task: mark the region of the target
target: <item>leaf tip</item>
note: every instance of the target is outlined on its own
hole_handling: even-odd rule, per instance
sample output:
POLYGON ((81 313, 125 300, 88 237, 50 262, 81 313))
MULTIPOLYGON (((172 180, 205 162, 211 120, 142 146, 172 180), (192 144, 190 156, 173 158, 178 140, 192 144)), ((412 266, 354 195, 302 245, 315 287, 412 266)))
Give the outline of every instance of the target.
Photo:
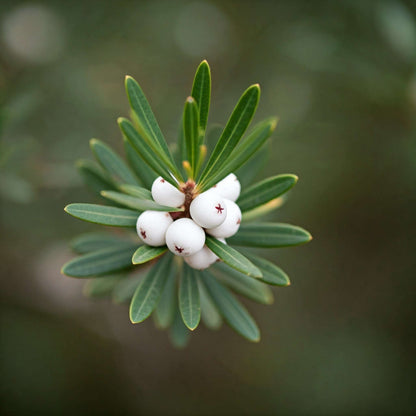
POLYGON ((188 96, 186 100, 187 103, 192 104, 196 101, 195 100, 192 96, 188 96))

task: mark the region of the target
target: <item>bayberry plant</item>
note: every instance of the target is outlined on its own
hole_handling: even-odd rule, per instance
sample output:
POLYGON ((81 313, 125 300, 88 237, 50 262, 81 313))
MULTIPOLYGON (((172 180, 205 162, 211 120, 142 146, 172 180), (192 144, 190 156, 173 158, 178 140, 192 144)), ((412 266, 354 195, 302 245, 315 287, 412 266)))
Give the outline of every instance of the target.
POLYGON ((126 77, 126 89, 131 108, 131 120, 123 118, 118 119, 124 142, 127 164, 107 145, 94 138, 90 143, 96 161, 82 160, 77 163, 84 182, 113 205, 77 203, 67 205, 64 211, 79 219, 107 226, 133 229, 137 232, 95 232, 82 235, 73 240, 72 247, 80 256, 64 264, 62 272, 68 276, 91 279, 85 284, 85 294, 92 297, 111 296, 115 303, 130 302, 130 318, 133 323, 142 322, 152 314, 158 328, 170 328, 171 340, 175 346, 184 346, 191 331, 195 330, 201 319, 208 328, 218 329, 224 321, 249 341, 260 341, 260 332, 253 318, 232 292, 264 304, 270 304, 274 298, 268 285, 289 286, 289 279, 285 272, 271 262, 249 251, 246 247, 273 248, 299 245, 310 241, 311 235, 300 227, 280 223, 258 222, 258 218, 281 205, 282 195, 296 184, 297 176, 289 174, 274 176, 242 189, 239 178, 249 176, 263 155, 259 157, 277 123, 277 119, 271 118, 259 123, 243 137, 255 113, 260 95, 259 85, 250 86, 242 95, 224 128, 206 132, 210 104, 211 80, 209 64, 204 60, 197 69, 190 97, 185 100, 182 124, 177 145, 169 149, 141 87, 132 77, 126 77), (214 146, 210 137, 218 138, 214 146))

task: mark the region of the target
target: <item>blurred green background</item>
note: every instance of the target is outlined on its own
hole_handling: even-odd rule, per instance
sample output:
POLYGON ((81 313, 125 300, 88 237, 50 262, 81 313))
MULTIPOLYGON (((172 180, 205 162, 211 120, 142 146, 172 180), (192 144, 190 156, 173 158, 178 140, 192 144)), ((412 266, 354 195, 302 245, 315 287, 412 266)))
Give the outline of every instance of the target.
POLYGON ((0 7, 0 40, 1 140, 0 144, 1 408, 2 415, 56 414, 63 415, 409 415, 415 413, 415 319, 416 49, 416 4, 411 1, 135 1, 25 2, 2 0, 0 7), (134 76, 143 87, 168 141, 175 140, 184 101, 189 93, 197 64, 206 57, 212 68, 213 88, 210 122, 225 123, 241 92, 256 81, 263 89, 256 120, 272 115, 280 116, 268 162, 258 178, 280 173, 295 173, 301 178, 286 204, 274 216, 276 220, 302 225, 315 236, 311 245, 267 252, 291 276, 292 286, 275 290, 275 304, 267 307, 247 302, 263 333, 260 344, 247 343, 226 326, 216 333, 199 327, 186 350, 173 350, 165 333, 155 329, 151 320, 136 326, 129 323, 127 306, 114 306, 107 300, 92 301, 82 297, 82 281, 60 275, 60 266, 72 256, 66 244, 75 234, 100 228, 68 217, 62 209, 66 203, 96 201, 81 183, 73 164, 77 158, 90 157, 88 139, 98 137, 122 152, 116 117, 129 115, 123 84, 125 73, 134 76))

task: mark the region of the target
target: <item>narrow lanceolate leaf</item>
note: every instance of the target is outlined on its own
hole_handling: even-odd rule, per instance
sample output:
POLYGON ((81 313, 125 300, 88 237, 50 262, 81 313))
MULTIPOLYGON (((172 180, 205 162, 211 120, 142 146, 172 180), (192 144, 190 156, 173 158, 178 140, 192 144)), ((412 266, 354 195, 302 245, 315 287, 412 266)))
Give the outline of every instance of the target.
POLYGON ((183 118, 183 125, 185 142, 187 159, 191 166, 192 178, 194 178, 197 165, 199 158, 199 132, 198 107, 195 100, 191 97, 188 97, 185 103, 184 113, 183 118))
POLYGON ((242 212, 248 211, 260 206, 278 197, 286 192, 294 186, 299 178, 295 175, 289 174, 284 174, 268 178, 250 187, 243 191, 238 199, 237 203, 242 212))
POLYGON ((137 121, 139 125, 141 132, 148 143, 155 153, 157 153, 160 157, 176 175, 178 172, 165 140, 154 115, 144 94, 138 83, 131 77, 127 76, 125 82, 126 90, 131 107, 137 117, 137 121))
POLYGON ((199 324, 201 313, 200 301, 196 273, 189 267, 185 265, 183 273, 180 280, 179 295, 179 306, 182 318, 185 324, 190 330, 194 330, 199 324))
POLYGON ((124 136, 130 143, 134 149, 140 156, 156 173, 175 186, 177 186, 176 182, 171 176, 168 170, 163 162, 159 156, 149 145, 145 140, 141 134, 136 130, 132 123, 128 120, 123 118, 118 119, 119 126, 124 136))
POLYGON ((98 232, 93 233, 88 233, 82 234, 74 238, 70 243, 72 249, 79 254, 83 254, 95 251, 114 246, 127 241, 126 236, 120 236, 112 233, 98 232))
POLYGON ((121 304, 123 303, 130 302, 137 288, 144 278, 144 270, 142 273, 136 274, 133 276, 125 278, 118 282, 113 291, 112 296, 112 301, 117 304, 121 304))
POLYGON ((104 170, 105 170, 114 182, 118 184, 125 183, 134 184, 138 184, 138 182, 134 175, 129 168, 121 158, 108 146, 99 140, 95 139, 90 139, 90 145, 91 149, 95 157, 104 170))
POLYGON ((217 263, 214 268, 220 271, 218 279, 235 292, 240 294, 256 302, 264 304, 269 304, 273 303, 273 294, 268 286, 267 286, 259 280, 251 278, 240 272, 230 267, 223 263, 217 263))
POLYGON ((105 189, 116 189, 114 184, 103 171, 98 164, 89 160, 84 159, 77 161, 76 166, 84 182, 90 189, 98 194, 105 189))
POLYGON ((123 192, 129 195, 134 196, 140 199, 143 199, 152 200, 152 196, 150 191, 148 189, 134 185, 124 184, 119 186, 119 189, 123 192))
POLYGON ((226 240, 229 244, 242 246, 255 247, 262 247, 266 248, 279 247, 294 246, 306 243, 310 241, 313 237, 307 231, 299 227, 288 224, 278 223, 249 223, 241 226, 237 234, 226 240))
POLYGON ((169 274, 169 269, 172 262, 172 256, 166 256, 159 260, 156 264, 148 273, 139 286, 134 294, 134 295, 130 304, 130 310, 129 312, 131 323, 138 323, 144 321, 153 311, 157 305, 169 274))
POLYGON ((164 211, 168 212, 181 211, 181 209, 172 207, 164 206, 157 203, 152 200, 144 199, 140 199, 133 196, 114 191, 102 191, 101 194, 104 197, 127 207, 135 209, 139 211, 151 210, 156 211, 164 211))
POLYGON ((262 271, 263 277, 258 280, 268 284, 278 286, 286 286, 290 285, 290 280, 286 273, 280 268, 268 260, 265 259, 251 253, 245 252, 245 255, 262 271))
POLYGON ((205 59, 199 66, 196 72, 193 84, 191 95, 195 100, 197 104, 199 112, 199 126, 200 136, 203 138, 206 130, 208 118, 210 104, 211 88, 211 79, 210 68, 207 61, 205 59))
POLYGON ((127 268, 132 266, 131 257, 136 249, 137 245, 133 245, 130 243, 124 243, 116 246, 104 249, 78 257, 66 263, 61 270, 62 273, 73 277, 86 277, 102 275, 127 268))
POLYGON ((87 281, 83 287, 83 292, 84 296, 91 298, 98 298, 109 297, 114 289, 118 283, 125 276, 121 275, 115 275, 113 276, 106 276, 104 277, 91 279, 87 281))
POLYGON ((174 347, 180 349, 185 347, 189 341, 191 332, 188 329, 184 324, 178 307, 175 304, 175 315, 173 323, 170 330, 170 339, 174 347))
POLYGON ((211 250, 222 260, 231 267, 249 276, 258 278, 262 276, 261 271, 245 257, 240 253, 236 250, 228 245, 224 244, 218 240, 212 237, 206 237, 206 244, 210 250, 211 250))
POLYGON ((247 339, 254 342, 258 342, 260 339, 260 332, 254 320, 245 308, 231 293, 227 288, 217 281, 217 280, 211 273, 204 271, 202 274, 201 279, 222 315, 226 321, 234 330, 247 339))
POLYGON ((169 272, 169 275, 157 307, 155 310, 153 315, 155 319, 157 326, 161 329, 165 329, 169 327, 172 323, 174 319, 175 315, 176 297, 176 268, 172 267, 169 272))
POLYGON ((128 161, 129 165, 134 172, 137 178, 142 182, 145 187, 150 189, 154 180, 158 176, 156 172, 144 161, 136 150, 132 146, 128 140, 123 136, 123 141, 126 157, 128 161))
POLYGON ((158 247, 154 247, 146 245, 141 245, 134 253, 132 259, 132 264, 142 264, 154 259, 159 256, 166 252, 168 250, 166 246, 158 247))
POLYGON ((284 204, 286 199, 285 196, 282 196, 271 200, 265 204, 259 206, 251 210, 244 212, 242 216, 242 221, 245 223, 249 221, 252 221, 260 217, 262 217, 279 208, 284 204))
POLYGON ((259 85, 253 85, 244 92, 227 123, 227 124, 211 155, 206 166, 203 171, 200 178, 200 185, 201 187, 205 185, 204 183, 209 177, 223 166, 228 157, 237 145, 248 126, 256 110, 260 95, 260 90, 259 85))
POLYGON ((215 330, 219 329, 222 325, 222 319, 220 314, 211 297, 207 291, 205 287, 198 277, 198 285, 200 298, 201 310, 201 319, 206 326, 206 327, 210 329, 215 330))
POLYGON ((211 187, 229 174, 236 171, 254 155, 265 143, 275 129, 278 120, 276 118, 272 118, 257 124, 254 128, 238 147, 233 151, 224 164, 224 166, 212 175, 206 182, 202 191, 211 187))
POLYGON ((139 213, 139 212, 127 209, 94 204, 78 203, 74 203, 66 206, 65 211, 69 214, 79 219, 98 224, 121 227, 135 227, 139 213))

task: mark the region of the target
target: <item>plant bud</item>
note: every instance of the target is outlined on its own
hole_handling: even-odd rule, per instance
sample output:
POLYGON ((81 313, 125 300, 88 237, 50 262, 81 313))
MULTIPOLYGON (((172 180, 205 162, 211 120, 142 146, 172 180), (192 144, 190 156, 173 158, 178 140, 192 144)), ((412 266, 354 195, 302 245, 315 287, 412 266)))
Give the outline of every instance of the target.
POLYGON ((241 185, 237 178, 235 174, 231 173, 223 179, 216 184, 212 189, 216 192, 222 197, 232 201, 236 201, 240 194, 241 189, 241 185))
POLYGON ((154 201, 159 204, 171 207, 179 207, 183 205, 185 201, 185 195, 171 184, 161 177, 155 179, 152 185, 151 191, 154 201))
POLYGON ((153 211, 149 210, 143 212, 138 218, 136 225, 138 235, 142 241, 146 244, 150 246, 161 246, 165 244, 165 235, 168 228, 173 222, 173 221, 169 213, 160 211, 153 211))
POLYGON ((166 243, 170 251, 176 255, 181 256, 189 256, 201 250, 205 243, 205 233, 202 228, 189 218, 182 218, 173 222, 166 231, 166 243))
POLYGON ((242 215, 240 209, 236 203, 227 199, 224 199, 227 210, 227 215, 225 221, 220 225, 214 228, 206 229, 207 233, 215 237, 220 238, 218 237, 227 238, 233 236, 238 230, 240 226, 242 215))
POLYGON ((209 190, 198 195, 192 202, 190 206, 190 213, 193 220, 199 225, 204 228, 211 228, 216 227, 223 223, 227 215, 227 211, 224 199, 213 190, 209 190))

